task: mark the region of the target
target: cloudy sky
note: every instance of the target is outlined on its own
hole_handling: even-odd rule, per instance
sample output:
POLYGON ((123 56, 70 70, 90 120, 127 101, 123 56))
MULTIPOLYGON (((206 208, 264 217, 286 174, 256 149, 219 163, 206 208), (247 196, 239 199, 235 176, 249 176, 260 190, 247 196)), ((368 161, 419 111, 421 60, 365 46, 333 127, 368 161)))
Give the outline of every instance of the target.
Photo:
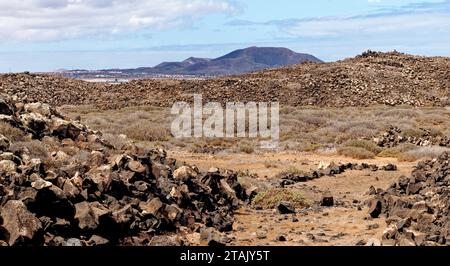
POLYGON ((119 68, 152 66, 163 61, 182 60, 190 56, 203 57, 217 57, 235 49, 251 46, 272 46, 287 47, 298 52, 310 53, 326 61, 331 61, 353 56, 369 49, 386 51, 395 49, 413 54, 450 56, 450 0, 321 0, 309 1, 287 0, 129 0, 0 0, 0 72, 23 71, 49 71, 63 68, 68 69, 82 68, 87 69, 119 68))

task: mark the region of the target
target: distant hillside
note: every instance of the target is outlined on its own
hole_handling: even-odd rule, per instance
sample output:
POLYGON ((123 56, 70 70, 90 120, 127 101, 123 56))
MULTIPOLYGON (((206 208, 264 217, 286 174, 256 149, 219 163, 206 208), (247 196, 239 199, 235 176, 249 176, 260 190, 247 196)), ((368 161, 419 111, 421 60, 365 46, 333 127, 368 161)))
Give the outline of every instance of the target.
MULTIPOLYGON (((185 101, 192 102, 192 93, 202 93, 204 102, 213 101, 224 103, 229 102, 245 102, 252 101, 259 102, 278 101, 283 106, 310 106, 325 107, 366 106, 382 104, 389 105, 431 106, 450 105, 450 57, 430 57, 416 56, 395 52, 385 53, 367 52, 359 56, 332 63, 306 63, 275 69, 266 70, 240 75, 195 80, 187 79, 151 79, 135 80, 124 84, 114 85, 84 82, 79 80, 46 75, 20 74, 0 75, 0 93, 15 95, 27 101, 44 101, 55 105, 72 104, 90 104, 105 108, 115 108, 146 105, 170 106, 177 101, 185 101)), ((236 56, 241 59, 241 55, 227 55, 227 60, 236 56)))
POLYGON ((247 73, 263 69, 279 67, 302 63, 307 61, 314 62, 322 62, 317 58, 308 54, 296 53, 286 48, 262 47, 251 47, 245 49, 237 50, 216 59, 200 58, 191 57, 181 62, 164 62, 154 67, 144 67, 133 69, 116 69, 89 71, 88 70, 64 71, 63 74, 68 77, 82 78, 103 77, 114 77, 118 78, 133 77, 149 77, 161 75, 206 76, 220 76, 247 73))

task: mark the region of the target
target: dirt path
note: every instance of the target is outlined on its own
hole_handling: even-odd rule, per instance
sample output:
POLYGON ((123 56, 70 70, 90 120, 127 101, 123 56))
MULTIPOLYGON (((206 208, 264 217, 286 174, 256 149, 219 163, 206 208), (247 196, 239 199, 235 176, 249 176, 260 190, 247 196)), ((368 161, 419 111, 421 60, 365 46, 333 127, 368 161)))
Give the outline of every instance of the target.
MULTIPOLYGON (((330 191, 336 203, 333 207, 326 208, 317 206, 302 210, 294 215, 282 215, 273 210, 262 210, 258 211, 248 207, 240 210, 235 214, 236 221, 232 232, 227 235, 230 240, 230 245, 355 245, 359 242, 363 243, 372 238, 380 239, 385 227, 385 222, 383 218, 373 219, 368 216, 366 202, 371 197, 368 193, 369 187, 385 188, 395 181, 402 175, 408 175, 416 163, 412 162, 399 162, 395 159, 389 158, 378 158, 370 160, 357 160, 331 154, 290 153, 246 154, 216 155, 196 154, 181 152, 171 152, 170 155, 182 162, 198 165, 202 170, 207 170, 213 166, 221 168, 242 171, 246 170, 259 176, 255 182, 257 184, 272 184, 276 174, 290 167, 294 167, 306 171, 317 169, 319 162, 354 163, 360 163, 364 162, 381 166, 391 162, 398 166, 398 170, 393 172, 364 170, 347 171, 342 174, 334 176, 326 176, 304 183, 297 183, 290 188, 298 190, 309 200, 316 202, 320 201, 323 192, 330 191), (287 241, 279 241, 280 236, 284 236, 287 241)), ((247 179, 243 182, 252 182, 247 179)))

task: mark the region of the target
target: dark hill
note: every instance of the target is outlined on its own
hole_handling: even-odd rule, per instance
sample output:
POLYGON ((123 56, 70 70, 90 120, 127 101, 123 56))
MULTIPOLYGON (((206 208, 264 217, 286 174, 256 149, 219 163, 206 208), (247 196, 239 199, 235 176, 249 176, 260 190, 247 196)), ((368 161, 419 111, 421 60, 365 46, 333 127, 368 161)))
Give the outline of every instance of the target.
POLYGON ((142 67, 134 69, 122 69, 90 71, 86 70, 81 71, 66 71, 62 73, 67 77, 82 78, 92 78, 97 76, 115 78, 136 78, 149 77, 157 75, 174 75, 197 76, 220 76, 242 74, 264 69, 280 67, 303 63, 308 61, 313 62, 322 62, 317 58, 308 54, 297 53, 286 48, 264 47, 251 47, 249 48, 237 50, 215 59, 201 58, 191 57, 181 62, 164 62, 154 67, 142 67))

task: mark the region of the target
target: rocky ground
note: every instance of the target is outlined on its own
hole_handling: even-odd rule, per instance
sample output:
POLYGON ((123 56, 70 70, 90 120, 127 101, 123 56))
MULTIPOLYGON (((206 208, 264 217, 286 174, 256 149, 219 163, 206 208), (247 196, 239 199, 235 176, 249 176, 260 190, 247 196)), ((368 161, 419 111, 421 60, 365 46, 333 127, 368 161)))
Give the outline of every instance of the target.
POLYGON ((369 213, 368 203, 373 197, 373 189, 388 187, 402 175, 408 175, 415 164, 414 162, 399 162, 395 159, 379 158, 368 160, 357 160, 335 155, 287 152, 281 153, 269 153, 262 155, 203 155, 180 152, 173 152, 169 154, 180 161, 197 164, 200 169, 206 169, 213 165, 238 171, 250 171, 251 181, 246 177, 241 178, 241 183, 246 187, 249 183, 263 191, 267 191, 280 186, 279 172, 287 168, 295 167, 303 172, 308 172, 333 162, 337 164, 345 164, 351 162, 355 164, 383 165, 396 164, 397 171, 389 171, 368 169, 358 170, 349 170, 337 175, 325 176, 312 180, 287 186, 283 190, 288 191, 299 191, 308 206, 302 206, 296 209, 296 213, 281 213, 275 208, 263 209, 259 210, 255 205, 245 206, 234 213, 236 221, 233 227, 233 231, 226 234, 230 245, 288 245, 292 246, 331 245, 376 245, 381 242, 383 233, 386 228, 386 223, 383 217, 372 218, 369 213), (331 196, 334 203, 330 206, 320 206, 324 196, 331 196), (275 163, 269 169, 264 165, 267 159, 275 163))
POLYGON ((96 84, 58 77, 25 73, 0 76, 0 123, 0 245, 327 245, 450 245, 449 198, 450 172, 448 155, 450 142, 449 127, 449 59, 441 57, 430 58, 406 55, 397 52, 385 53, 367 52, 354 58, 332 63, 310 63, 238 76, 199 80, 139 80, 117 85, 96 84), (254 148, 258 140, 189 139, 176 141, 170 135, 167 107, 179 100, 192 101, 192 93, 202 93, 205 101, 279 101, 285 106, 281 111, 280 149, 267 151, 254 148))
POLYGON ((375 197, 371 201, 371 205, 375 207, 372 212, 372 216, 377 217, 381 212, 385 214, 387 223, 389 226, 385 231, 382 237, 382 243, 386 245, 450 245, 450 222, 449 215, 450 191, 449 187, 450 181, 450 174, 449 153, 444 153, 437 158, 419 163, 411 174, 407 176, 402 176, 385 190, 378 190, 375 197))
POLYGON ((245 75, 201 80, 137 80, 129 83, 116 85, 98 84, 52 76, 28 74, 9 74, 0 76, 0 92, 18 96, 21 101, 40 101, 57 106, 65 104, 92 104, 106 109, 130 106, 152 105, 157 106, 171 106, 174 102, 183 100, 191 102, 193 93, 201 93, 206 101, 231 102, 246 101, 264 102, 279 101, 282 105, 327 107, 364 106, 377 104, 423 106, 435 106, 448 105, 450 81, 450 59, 445 57, 424 57, 408 55, 396 52, 385 53, 367 52, 354 58, 331 63, 308 63, 280 69, 268 70, 245 75))
MULTIPOLYGON (((220 154, 196 153, 184 150, 163 151, 127 142, 119 149, 104 139, 101 132, 92 130, 79 121, 69 119, 47 104, 17 102, 6 95, 0 102, 1 121, 0 150, 0 245, 283 245, 448 245, 447 197, 449 169, 447 154, 426 162, 404 161, 389 157, 381 158, 356 159, 326 151, 300 152, 291 151, 220 154)), ((380 146, 396 147, 405 141, 412 145, 447 145, 445 136, 421 129, 417 139, 402 138, 402 132, 393 128, 372 141, 380 146)))
POLYGON ((183 243, 183 233, 206 231, 204 239, 209 243, 218 243, 217 232, 231 231, 233 223, 233 213, 247 198, 234 173, 228 171, 221 173, 217 168, 201 173, 196 167, 177 165, 175 161, 166 157, 165 150, 143 150, 131 144, 121 150, 116 149, 101 138, 101 134, 76 121, 69 120, 46 104, 38 103, 24 104, 5 97, 0 99, 0 119, 5 135, 0 135, 0 245, 103 245, 107 244, 122 245, 178 245, 183 243), (177 238, 163 237, 171 233, 179 233, 177 238))

